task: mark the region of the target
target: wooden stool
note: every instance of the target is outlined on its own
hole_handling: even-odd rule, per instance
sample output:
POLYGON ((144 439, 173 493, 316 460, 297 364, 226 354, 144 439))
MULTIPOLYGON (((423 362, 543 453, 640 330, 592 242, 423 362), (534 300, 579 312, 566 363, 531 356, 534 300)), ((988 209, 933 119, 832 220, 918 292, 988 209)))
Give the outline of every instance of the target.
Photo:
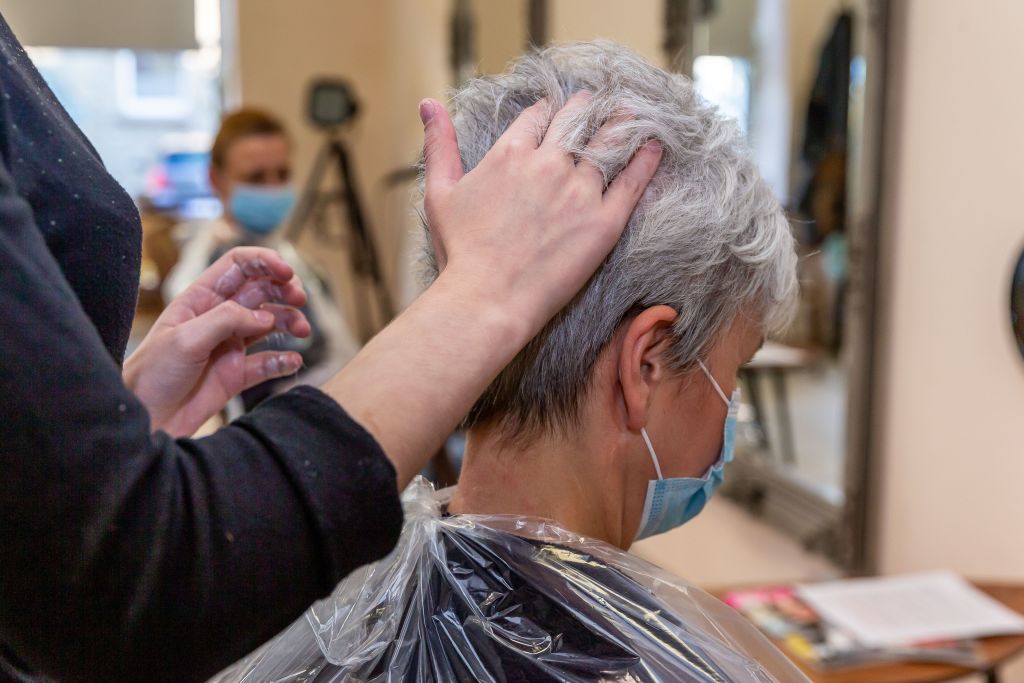
POLYGON ((767 425, 767 414, 760 394, 759 377, 766 376, 770 381, 774 396, 776 419, 776 428, 771 430, 780 459, 789 464, 795 463, 795 449, 786 382, 786 372, 810 367, 818 358, 814 352, 773 342, 766 342, 750 362, 740 368, 740 377, 746 387, 749 400, 754 412, 754 420, 758 427, 762 438, 759 445, 772 452, 767 425))

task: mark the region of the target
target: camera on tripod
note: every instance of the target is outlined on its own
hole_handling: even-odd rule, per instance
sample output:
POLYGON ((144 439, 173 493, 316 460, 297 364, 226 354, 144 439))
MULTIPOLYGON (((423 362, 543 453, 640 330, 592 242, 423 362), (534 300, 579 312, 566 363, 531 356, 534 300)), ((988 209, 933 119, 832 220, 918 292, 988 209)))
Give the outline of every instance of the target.
POLYGON ((307 114, 309 120, 313 125, 326 130, 336 128, 354 119, 359 110, 359 106, 350 88, 346 82, 340 79, 330 78, 321 78, 312 82, 310 87, 307 114))
POLYGON ((385 326, 394 315, 394 308, 382 272, 373 234, 364 214, 349 153, 341 132, 343 127, 354 119, 360 109, 350 86, 342 79, 320 78, 310 83, 307 113, 310 123, 324 131, 325 137, 291 220, 286 237, 294 243, 304 231, 311 227, 320 240, 338 242, 338 231, 331 229, 331 215, 338 216, 342 230, 339 240, 348 252, 351 269, 360 291, 355 313, 360 336, 364 342, 385 326), (325 179, 333 167, 336 176, 334 188, 325 188, 325 179))

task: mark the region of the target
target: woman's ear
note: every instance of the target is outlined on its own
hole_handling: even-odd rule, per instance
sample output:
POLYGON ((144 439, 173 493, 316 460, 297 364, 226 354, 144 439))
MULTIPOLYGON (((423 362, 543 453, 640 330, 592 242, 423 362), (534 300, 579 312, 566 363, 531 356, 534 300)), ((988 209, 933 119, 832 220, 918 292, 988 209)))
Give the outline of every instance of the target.
POLYGON ((671 326, 679 314, 669 306, 659 305, 644 310, 629 322, 625 331, 618 361, 618 379, 621 388, 628 429, 638 430, 646 425, 654 390, 668 375, 667 359, 666 354, 670 340, 671 326))

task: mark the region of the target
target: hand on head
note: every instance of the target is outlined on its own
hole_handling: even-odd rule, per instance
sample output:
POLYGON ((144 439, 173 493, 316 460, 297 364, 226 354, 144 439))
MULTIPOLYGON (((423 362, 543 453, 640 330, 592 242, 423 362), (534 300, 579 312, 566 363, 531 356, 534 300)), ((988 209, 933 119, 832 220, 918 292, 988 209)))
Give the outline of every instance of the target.
MULTIPOLYGON (((578 162, 560 144, 560 130, 590 99, 589 92, 577 92, 548 124, 549 105, 545 99, 524 110, 472 171, 464 173, 453 123, 445 107, 433 100, 423 100, 419 109, 425 125, 425 209, 438 264, 448 278, 459 278, 475 291, 512 304, 536 332, 577 293, 619 239, 629 217, 658 166, 661 155, 660 143, 651 141, 637 152, 631 161, 606 188, 603 172, 583 159, 578 162)), ((601 130, 593 136, 591 144, 600 144, 601 130)))

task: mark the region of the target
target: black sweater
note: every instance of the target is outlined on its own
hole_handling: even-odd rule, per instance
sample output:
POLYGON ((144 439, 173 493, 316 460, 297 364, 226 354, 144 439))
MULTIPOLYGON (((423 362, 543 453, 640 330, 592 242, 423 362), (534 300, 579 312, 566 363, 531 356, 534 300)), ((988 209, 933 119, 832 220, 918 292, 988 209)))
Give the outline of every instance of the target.
POLYGON ((131 200, 105 170, 97 154, 52 95, 4 21, 0 18, 0 407, 0 677, 13 678, 17 669, 58 680, 190 681, 207 677, 280 631, 352 569, 386 554, 395 544, 402 523, 394 470, 372 437, 326 395, 303 387, 265 402, 251 414, 205 439, 173 439, 162 433, 151 434, 148 413, 121 381, 120 366, 133 317, 140 261, 140 222, 131 200))

